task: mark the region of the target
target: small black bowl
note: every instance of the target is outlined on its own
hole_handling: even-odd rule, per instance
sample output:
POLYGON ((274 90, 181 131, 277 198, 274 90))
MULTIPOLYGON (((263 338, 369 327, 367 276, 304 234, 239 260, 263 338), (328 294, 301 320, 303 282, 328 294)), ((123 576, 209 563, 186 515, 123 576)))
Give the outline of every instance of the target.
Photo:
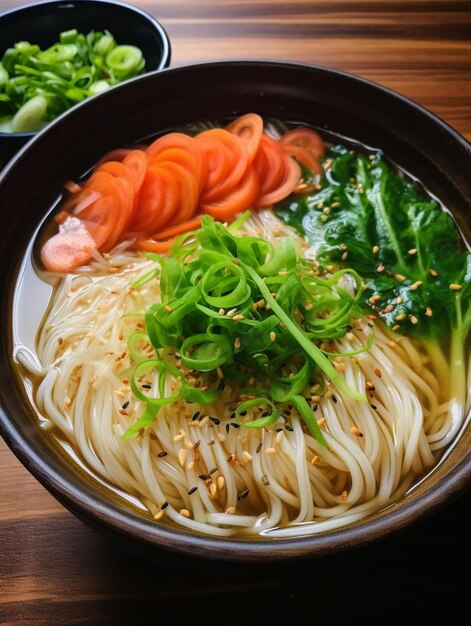
MULTIPOLYGON (((84 174, 106 151, 135 142, 141 143, 157 132, 200 121, 222 119, 251 111, 272 118, 319 127, 321 131, 335 133, 378 149, 420 181, 449 209, 468 238, 471 234, 470 214, 471 200, 471 144, 442 121, 413 102, 378 85, 338 71, 298 64, 252 61, 197 64, 156 72, 129 81, 78 105, 40 132, 10 163, 0 175, 0 206, 7 217, 0 232, 0 346, 0 434, 29 471, 63 504, 89 524, 122 539, 128 545, 150 555, 163 548, 209 558, 254 561, 333 554, 383 538, 437 511, 469 486, 471 477, 471 429, 468 424, 437 466, 423 480, 391 506, 352 525, 322 534, 284 540, 217 538, 156 523, 118 499, 59 452, 39 426, 37 415, 24 389, 13 355, 13 332, 12 305, 22 263, 31 240, 62 191, 64 182, 84 174)), ((35 311, 27 309, 23 315, 31 317, 35 311)))
MULTIPOLYGON (((0 59, 6 49, 13 46, 17 41, 27 41, 37 44, 42 48, 48 47, 58 41, 58 37, 61 32, 74 28, 83 34, 93 30, 99 31, 108 30, 113 34, 118 43, 135 45, 141 49, 146 62, 146 72, 161 70, 169 66, 171 55, 171 47, 167 33, 161 25, 153 16, 134 6, 111 0, 54 0, 29 4, 0 14, 0 27, 1 37, 0 59)), ((0 167, 6 163, 16 151, 34 136, 35 132, 15 133, 0 133, 0 167)))

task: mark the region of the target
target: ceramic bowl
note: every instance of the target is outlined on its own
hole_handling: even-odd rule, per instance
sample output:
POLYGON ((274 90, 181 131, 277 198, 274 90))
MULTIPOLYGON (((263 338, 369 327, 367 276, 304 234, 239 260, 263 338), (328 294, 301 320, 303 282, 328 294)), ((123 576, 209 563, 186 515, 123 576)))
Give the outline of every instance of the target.
MULTIPOLYGON (((27 41, 40 45, 43 50, 56 42, 60 33, 74 28, 85 34, 92 30, 100 31, 109 30, 114 36, 117 42, 134 45, 140 48, 146 61, 146 71, 155 71, 168 67, 170 63, 171 50, 169 38, 164 28, 152 15, 132 5, 111 0, 55 0, 24 5, 0 14, 0 31, 2 35, 0 45, 0 60, 5 50, 19 41, 27 41)), ((0 133, 0 167, 22 146, 34 136, 33 132, 15 133, 0 133)))

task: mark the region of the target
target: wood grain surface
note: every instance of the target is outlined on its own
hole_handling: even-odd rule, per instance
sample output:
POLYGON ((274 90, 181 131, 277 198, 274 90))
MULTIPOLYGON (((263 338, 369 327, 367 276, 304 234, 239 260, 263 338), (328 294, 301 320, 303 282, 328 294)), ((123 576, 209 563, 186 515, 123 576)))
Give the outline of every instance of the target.
MULTIPOLYGON (((212 563, 164 553, 148 562, 126 552, 84 525, 60 506, 24 469, 4 444, 0 441, 0 624, 15 626, 34 624, 128 624, 173 622, 195 624, 335 624, 360 619, 365 623, 437 624, 454 626, 469 623, 469 574, 459 575, 461 564, 468 573, 470 548, 469 520, 465 514, 466 494, 429 520, 367 548, 357 549, 329 558, 271 565, 232 565, 212 563)), ((349 71, 401 92, 439 115, 471 141, 471 2, 466 0, 367 0, 269 1, 257 0, 169 0, 158 2, 141 0, 133 3, 158 17, 172 40, 172 66, 205 60, 244 58, 281 59, 311 63, 349 71)), ((0 12, 30 2, 0 1, 0 12)))

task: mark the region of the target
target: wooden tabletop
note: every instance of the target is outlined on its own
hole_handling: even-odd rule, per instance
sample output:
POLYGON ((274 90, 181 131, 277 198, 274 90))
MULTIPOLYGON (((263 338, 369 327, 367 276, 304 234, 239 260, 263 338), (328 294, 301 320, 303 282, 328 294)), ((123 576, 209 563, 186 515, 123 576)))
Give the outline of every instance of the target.
MULTIPOLYGON (((470 621, 459 616, 471 608, 468 573, 463 579, 458 573, 461 562, 469 572, 470 524, 464 508, 469 494, 463 496, 432 518, 368 548, 356 549, 334 557, 290 563, 245 565, 213 563, 163 553, 148 562, 123 551, 67 512, 34 480, 0 440, 0 625, 161 623, 170 618, 176 623, 237 624, 345 623, 348 617, 383 623, 459 625, 470 621)), ((291 2, 255 0, 143 0, 133 2, 159 18, 172 40, 172 66, 203 60, 254 58, 293 60, 345 70, 385 85, 431 109, 471 141, 471 0, 296 0, 291 2)), ((0 1, 0 12, 30 2, 0 1)))

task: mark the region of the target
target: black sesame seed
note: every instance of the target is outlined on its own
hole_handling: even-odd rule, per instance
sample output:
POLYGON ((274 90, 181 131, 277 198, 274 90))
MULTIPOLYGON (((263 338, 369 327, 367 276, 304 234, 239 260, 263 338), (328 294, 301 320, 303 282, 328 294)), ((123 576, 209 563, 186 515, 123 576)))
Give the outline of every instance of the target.
POLYGON ((130 403, 129 399, 128 401, 127 401, 122 405, 122 409, 125 410, 127 409, 130 403))
POLYGON ((161 458, 167 456, 168 453, 166 451, 162 451, 160 452, 159 452, 157 456, 161 458))
POLYGON ((229 433, 230 423, 226 423, 225 429, 227 434, 229 433))
POLYGON ((275 429, 275 433, 276 431, 277 433, 283 430, 283 428, 281 427, 279 427, 275 429))
POLYGON ((195 421, 200 415, 200 411, 198 411, 194 413, 192 417, 192 421, 195 421))
POLYGON ((201 440, 199 440, 194 444, 193 449, 195 450, 200 446, 201 440))
POLYGON ((204 481, 209 479, 209 475, 207 474, 201 474, 197 477, 200 479, 204 481))
POLYGON ((195 486, 196 487, 192 487, 188 492, 188 495, 191 495, 196 492, 198 488, 195 486))
POLYGON ((370 402, 370 406, 374 409, 372 410, 377 410, 377 406, 371 403, 370 402))
POLYGON ((211 475, 218 471, 218 469, 219 468, 216 467, 212 468, 209 472, 210 476, 211 475))
POLYGON ((240 425, 237 423, 231 422, 230 424, 233 428, 238 429, 240 428, 240 425))
POLYGON ((243 411, 238 415, 243 416, 247 415, 247 411, 243 411))
POLYGON ((256 449, 256 453, 259 453, 263 445, 263 442, 260 442, 257 447, 256 449))
POLYGON ((249 494, 249 489, 247 488, 242 491, 243 492, 238 493, 237 498, 238 500, 245 499, 249 494))
POLYGON ((210 416, 209 415, 209 418, 215 425, 219 425, 220 423, 220 419, 216 417, 210 416))
POLYGON ((336 402, 338 401, 336 395, 332 394, 332 396, 331 397, 334 403, 338 403, 336 402))
POLYGON ((160 506, 161 510, 162 510, 166 509, 169 505, 169 503, 170 502, 166 501, 160 506))
POLYGON ((152 387, 151 385, 147 384, 143 384, 140 386, 144 389, 151 389, 152 387))
POLYGON ((315 413, 318 409, 318 404, 316 404, 318 403, 314 404, 312 408, 315 413))
POLYGON ((291 425, 287 424, 285 427, 286 430, 290 432, 293 432, 294 430, 291 425))

